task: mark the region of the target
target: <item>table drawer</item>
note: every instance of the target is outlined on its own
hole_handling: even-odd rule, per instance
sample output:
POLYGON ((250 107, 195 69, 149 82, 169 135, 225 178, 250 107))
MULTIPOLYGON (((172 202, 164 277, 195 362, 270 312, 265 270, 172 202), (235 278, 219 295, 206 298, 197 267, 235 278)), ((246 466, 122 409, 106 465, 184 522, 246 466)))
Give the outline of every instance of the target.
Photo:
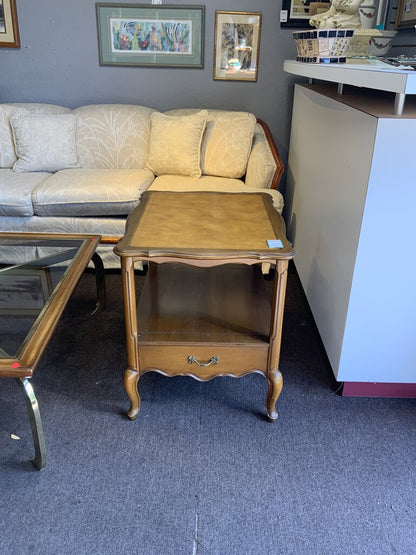
POLYGON ((150 371, 158 371, 168 376, 179 375, 190 375, 201 380, 207 380, 215 376, 225 375, 240 376, 256 371, 265 374, 267 367, 268 345, 240 345, 236 346, 188 344, 184 345, 154 345, 139 344, 139 365, 141 374, 150 371))

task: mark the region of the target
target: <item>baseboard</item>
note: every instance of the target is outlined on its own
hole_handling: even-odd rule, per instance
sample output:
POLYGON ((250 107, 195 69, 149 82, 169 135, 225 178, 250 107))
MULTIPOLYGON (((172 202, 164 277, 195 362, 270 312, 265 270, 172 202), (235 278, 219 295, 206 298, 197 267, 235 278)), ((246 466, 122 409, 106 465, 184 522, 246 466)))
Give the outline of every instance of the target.
POLYGON ((365 382, 344 382, 342 392, 342 396, 361 397, 381 397, 404 398, 416 398, 416 383, 387 383, 365 382))

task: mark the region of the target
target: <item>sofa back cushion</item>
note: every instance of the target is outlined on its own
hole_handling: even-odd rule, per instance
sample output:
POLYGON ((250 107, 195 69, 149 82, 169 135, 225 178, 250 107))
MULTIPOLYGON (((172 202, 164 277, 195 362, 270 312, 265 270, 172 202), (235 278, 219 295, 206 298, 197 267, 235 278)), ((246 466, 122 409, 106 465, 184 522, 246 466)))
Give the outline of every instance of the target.
POLYGON ((277 166, 271 151, 264 131, 261 125, 257 124, 253 139, 253 143, 245 177, 245 184, 249 187, 254 187, 270 189, 277 166))
MULTIPOLYGON (((252 113, 224 110, 208 110, 208 117, 201 147, 201 166, 202 174, 230 178, 240 178, 245 175, 250 154, 256 123, 256 118, 252 113)), ((164 112, 168 115, 188 115, 200 111, 196 109, 180 109, 164 112)))
POLYGON ((0 168, 12 168, 17 159, 10 121, 10 117, 22 114, 36 114, 53 115, 70 113, 69 109, 64 107, 55 105, 38 103, 5 103, 0 105, 0 168))
POLYGON ((79 165, 83 168, 114 169, 143 169, 146 163, 150 132, 150 119, 153 109, 134 105, 112 104, 100 105, 88 105, 77 108, 72 112, 77 120, 77 149, 79 165))

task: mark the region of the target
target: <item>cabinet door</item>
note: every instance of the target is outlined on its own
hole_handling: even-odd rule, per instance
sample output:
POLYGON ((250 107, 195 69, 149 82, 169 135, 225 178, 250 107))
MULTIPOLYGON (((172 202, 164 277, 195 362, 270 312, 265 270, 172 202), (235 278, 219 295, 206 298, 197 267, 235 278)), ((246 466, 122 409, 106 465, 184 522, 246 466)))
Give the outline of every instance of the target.
POLYGON ((414 255, 415 237, 414 227, 416 198, 415 173, 413 165, 416 130, 416 118, 379 118, 377 132, 367 191, 344 338, 344 347, 340 364, 339 379, 343 381, 363 382, 416 383, 416 344, 415 340, 416 286, 416 259, 414 255))
POLYGON ((366 200, 368 182, 377 128, 377 118, 328 97, 308 87, 296 85, 293 112, 286 198, 286 217, 288 224, 288 238, 293 241, 296 253, 294 261, 336 378, 342 350, 344 334, 363 212, 366 200))

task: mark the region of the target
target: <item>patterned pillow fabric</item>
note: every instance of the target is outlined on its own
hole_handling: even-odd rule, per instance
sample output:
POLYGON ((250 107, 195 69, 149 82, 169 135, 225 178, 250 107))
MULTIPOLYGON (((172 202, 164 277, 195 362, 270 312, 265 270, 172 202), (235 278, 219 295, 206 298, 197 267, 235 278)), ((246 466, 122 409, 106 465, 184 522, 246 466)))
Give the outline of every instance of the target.
POLYGON ((246 112, 218 111, 213 111, 207 123, 206 130, 201 152, 202 170, 204 174, 209 175, 232 178, 242 178, 246 172, 247 165, 251 150, 254 133, 256 125, 256 119, 254 115, 246 112))
POLYGON ((61 106, 39 103, 1 103, 0 106, 0 168, 12 168, 17 158, 16 156, 14 142, 10 122, 10 118, 15 115, 32 113, 35 114, 48 114, 52 115, 59 114, 70 113, 69 109, 61 106))
POLYGON ((187 116, 169 116, 156 112, 151 115, 151 128, 147 167, 157 175, 169 174, 196 177, 201 177, 200 157, 201 153, 201 144, 208 114, 207 110, 201 110, 195 114, 187 116))
POLYGON ((16 154, 18 158, 13 167, 14 171, 21 172, 40 171, 53 172, 63 169, 77 167, 76 136, 76 120, 72 114, 56 115, 24 115, 13 116, 10 120, 15 146, 16 154))
POLYGON ((245 182, 248 187, 257 187, 270 189, 276 168, 276 164, 269 148, 265 134, 263 130, 259 124, 257 124, 250 156, 248 161, 245 182))
POLYGON ((156 110, 138 105, 110 104, 82 106, 73 110, 72 114, 77 118, 77 130, 76 135, 78 159, 81 168, 120 169, 141 169, 145 167, 147 156, 151 124, 151 114, 156 110))
MULTIPOLYGON (((207 122, 201 148, 201 166, 202 174, 230 178, 240 178, 245 175, 250 154, 256 125, 256 118, 252 113, 227 110, 209 110, 207 122)), ((196 109, 179 109, 166 112, 170 116, 188 115, 193 113, 196 109)))

